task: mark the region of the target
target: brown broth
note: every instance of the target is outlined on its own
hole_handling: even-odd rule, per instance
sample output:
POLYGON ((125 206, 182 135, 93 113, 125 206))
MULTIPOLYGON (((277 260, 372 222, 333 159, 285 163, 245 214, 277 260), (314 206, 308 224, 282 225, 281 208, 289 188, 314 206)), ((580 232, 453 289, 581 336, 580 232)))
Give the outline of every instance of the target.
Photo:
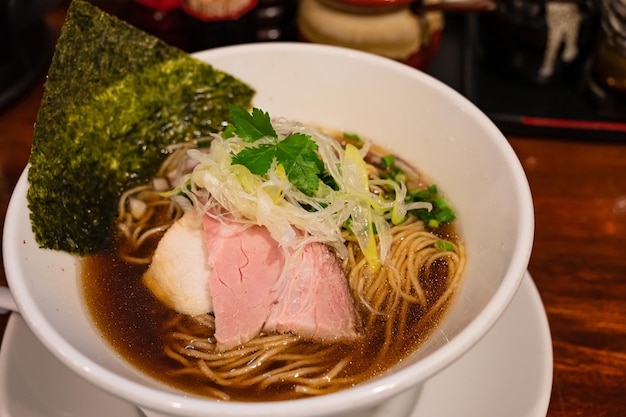
MULTIPOLYGON (((166 307, 152 295, 142 281, 142 276, 148 267, 128 263, 120 259, 117 254, 125 243, 120 239, 103 253, 86 257, 83 261, 82 285, 87 308, 101 334, 120 355, 141 371, 168 385, 189 393, 204 396, 208 381, 186 373, 174 372, 182 366, 166 355, 163 350, 165 337, 164 324, 179 314, 166 307)), ((446 309, 446 304, 429 323, 422 323, 423 308, 416 306, 409 309, 406 329, 402 331, 396 330, 390 347, 383 360, 372 368, 372 360, 386 343, 384 317, 380 317, 373 331, 355 342, 343 345, 335 358, 329 358, 332 364, 349 355, 354 357, 341 375, 360 375, 350 383, 357 384, 381 374, 414 352, 433 330, 446 309)), ((233 400, 244 401, 274 401, 294 398, 293 386, 286 384, 263 389, 252 386, 244 389, 219 388, 228 393, 233 400)), ((442 267, 435 265, 435 273, 428 283, 423 283, 430 304, 447 289, 447 277, 442 267)), ((444 239, 457 240, 454 225, 441 226, 437 233, 444 239)), ((155 236, 148 246, 147 251, 155 248, 161 236, 155 236)), ((424 186, 423 178, 417 175, 412 186, 424 186)), ((382 150, 377 149, 372 153, 382 155, 382 150)), ((321 343, 309 342, 318 345, 320 349, 324 347, 321 343)), ((365 306, 360 316, 365 317, 365 306)))
MULTIPOLYGON (((99 331, 120 355, 140 370, 163 383, 187 392, 202 396, 207 381, 187 374, 176 374, 173 370, 180 369, 180 365, 165 355, 163 349, 165 335, 161 328, 163 324, 178 314, 165 306, 154 297, 142 282, 142 275, 148 267, 130 264, 119 259, 115 254, 119 250, 115 246, 101 254, 84 258, 82 281, 87 307, 99 331)), ((357 384, 378 375, 394 365, 414 351, 436 326, 436 322, 443 312, 426 327, 418 321, 424 313, 419 307, 409 313, 409 330, 393 336, 397 341, 378 368, 371 370, 371 360, 385 343, 384 326, 381 320, 379 331, 365 337, 339 351, 342 356, 357 353, 345 371, 350 374, 360 374, 368 370, 352 383, 357 384)), ((266 401, 293 398, 290 385, 262 390, 254 388, 227 390, 232 399, 242 401, 257 401, 261 398, 266 401)), ((426 289, 430 296, 437 297, 445 290, 446 276, 439 274, 438 279, 434 279, 426 289)))

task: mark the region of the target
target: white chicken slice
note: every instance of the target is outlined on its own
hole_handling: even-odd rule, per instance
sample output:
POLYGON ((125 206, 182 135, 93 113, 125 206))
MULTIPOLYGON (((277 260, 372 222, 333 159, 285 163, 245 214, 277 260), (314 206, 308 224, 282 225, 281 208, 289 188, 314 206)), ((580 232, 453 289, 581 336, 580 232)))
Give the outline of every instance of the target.
POLYGON ((202 224, 192 211, 184 215, 168 229, 160 241, 153 255, 152 263, 143 277, 143 282, 158 299, 171 308, 182 314, 193 315, 205 314, 213 310, 211 293, 208 284, 211 271, 207 263, 207 249, 204 241, 205 237, 202 224))

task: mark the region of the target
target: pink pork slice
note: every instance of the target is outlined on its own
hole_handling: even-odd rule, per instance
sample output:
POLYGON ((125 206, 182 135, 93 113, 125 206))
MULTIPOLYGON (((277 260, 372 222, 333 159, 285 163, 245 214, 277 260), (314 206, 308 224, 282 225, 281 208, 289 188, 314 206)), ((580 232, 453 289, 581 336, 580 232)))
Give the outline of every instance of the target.
POLYGON ((292 332, 308 338, 326 340, 349 340, 357 337, 357 315, 346 279, 338 261, 326 245, 319 243, 313 243, 306 246, 295 263, 292 271, 280 285, 276 302, 273 306, 268 319, 265 324, 264 329, 269 332, 292 332))
POLYGON ((292 332, 305 337, 327 340, 352 339, 357 337, 357 315, 344 274, 336 258, 325 245, 318 243, 307 245, 292 265, 292 269, 275 288, 285 263, 282 250, 266 228, 259 226, 246 227, 216 220, 204 215, 203 224, 211 271, 209 285, 215 317, 216 330, 215 335, 220 350, 228 350, 244 343, 257 336, 263 329, 268 332, 292 332))
POLYGON ((209 286, 212 297, 216 329, 215 336, 220 350, 227 350, 244 343, 258 335, 276 298, 276 293, 273 289, 280 275, 284 265, 283 253, 266 228, 258 226, 244 227, 238 224, 221 222, 204 215, 203 224, 206 236, 205 242, 208 250, 209 264, 212 268, 209 280, 209 286))

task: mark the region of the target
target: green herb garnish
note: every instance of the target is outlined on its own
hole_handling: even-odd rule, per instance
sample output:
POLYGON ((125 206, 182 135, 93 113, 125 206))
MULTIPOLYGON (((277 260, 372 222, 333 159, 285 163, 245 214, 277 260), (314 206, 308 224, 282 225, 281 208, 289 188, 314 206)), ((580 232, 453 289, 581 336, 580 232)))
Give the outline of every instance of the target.
POLYGON ((311 195, 318 190, 323 163, 317 154, 318 146, 308 135, 297 133, 292 133, 283 138, 279 138, 272 126, 269 114, 255 107, 250 114, 246 110, 232 105, 230 110, 233 129, 229 130, 245 141, 251 143, 263 140, 263 143, 256 146, 246 148, 233 156, 232 165, 244 165, 255 175, 265 175, 275 161, 283 168, 287 177, 292 184, 305 194, 311 195))
POLYGON ((449 206, 446 200, 440 196, 436 185, 430 185, 429 187, 415 191, 410 191, 407 195, 407 201, 423 201, 432 203, 432 210, 421 209, 411 211, 431 228, 438 228, 440 225, 451 222, 457 217, 454 212, 449 206))
MULTIPOLYGON (((405 202, 428 202, 432 204, 432 210, 422 209, 410 210, 410 212, 417 216, 421 220, 425 222, 428 227, 435 229, 443 224, 451 222, 456 218, 454 211, 449 206, 446 200, 438 194, 437 186, 433 184, 428 187, 417 190, 408 190, 405 202)), ((401 168, 397 166, 393 155, 389 155, 381 158, 380 164, 383 171, 382 177, 400 183, 407 181, 407 175, 401 168)))
POLYGON ((344 132, 343 134, 343 138, 349 141, 350 141, 356 145, 362 145, 363 143, 363 141, 359 135, 354 133, 344 132))
POLYGON ((387 155, 381 158, 381 163, 382 167, 386 169, 394 166, 395 162, 395 158, 394 155, 387 155))
POLYGON ((455 251, 454 246, 452 243, 442 240, 436 240, 433 246, 436 250, 440 252, 451 251, 455 251))

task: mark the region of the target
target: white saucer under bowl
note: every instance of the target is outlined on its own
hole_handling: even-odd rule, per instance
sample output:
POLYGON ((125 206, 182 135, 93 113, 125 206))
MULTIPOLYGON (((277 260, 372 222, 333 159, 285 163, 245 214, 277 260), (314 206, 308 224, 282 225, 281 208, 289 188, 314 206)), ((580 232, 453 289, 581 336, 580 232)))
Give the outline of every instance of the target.
MULTIPOLYGON (((545 417, 550 397, 552 384, 552 348, 549 327, 543 305, 530 275, 526 274, 518 292, 506 311, 490 332, 469 352, 455 363, 425 383, 411 417, 545 417)), ((62 364, 43 347, 29 329, 19 314, 13 314, 9 321, 0 352, 0 417, 139 417, 144 415, 141 410, 91 385, 62 364)))

